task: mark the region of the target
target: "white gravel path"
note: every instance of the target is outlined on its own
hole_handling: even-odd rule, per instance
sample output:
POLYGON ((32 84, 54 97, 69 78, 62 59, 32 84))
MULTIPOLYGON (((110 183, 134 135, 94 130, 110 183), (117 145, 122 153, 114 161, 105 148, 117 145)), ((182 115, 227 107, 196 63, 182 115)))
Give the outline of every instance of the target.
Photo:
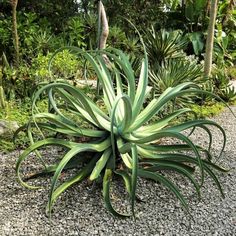
MULTIPOLYGON (((14 167, 18 152, 14 152, 7 155, 0 155, 0 236, 13 235, 27 236, 50 235, 159 235, 178 235, 183 236, 192 235, 196 236, 215 235, 225 236, 236 235, 236 175, 235 171, 236 163, 236 120, 227 109, 214 119, 220 123, 226 130, 228 137, 228 141, 224 154, 223 163, 229 167, 234 168, 230 173, 224 174, 220 174, 220 179, 224 187, 226 198, 222 199, 211 180, 207 179, 202 191, 202 199, 200 202, 192 195, 193 189, 191 185, 182 178, 177 176, 173 176, 178 182, 178 184, 187 195, 194 220, 185 214, 179 203, 173 195, 158 184, 140 180, 138 188, 138 194, 145 201, 136 204, 137 220, 115 218, 108 213, 104 207, 99 188, 92 190, 90 186, 84 184, 73 187, 64 194, 55 205, 53 217, 51 223, 45 215, 45 207, 47 200, 47 194, 48 188, 35 191, 31 191, 24 188, 19 185, 16 180, 14 171, 14 167)), ((220 138, 217 132, 214 141, 214 149, 216 153, 219 149, 220 138)), ((204 144, 206 141, 206 135, 201 133, 193 138, 204 144)), ((49 180, 40 179, 40 182, 48 186, 49 180)), ((47 155, 51 156, 55 153, 51 151, 47 155)), ((236 114, 236 106, 233 109, 236 114)), ((122 201, 116 203, 124 204, 122 201)))

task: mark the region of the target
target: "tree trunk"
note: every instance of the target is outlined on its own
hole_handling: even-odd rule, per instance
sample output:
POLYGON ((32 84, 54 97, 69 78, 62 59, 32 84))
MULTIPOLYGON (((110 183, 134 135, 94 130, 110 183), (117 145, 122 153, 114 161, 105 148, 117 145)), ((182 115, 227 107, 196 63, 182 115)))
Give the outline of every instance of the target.
POLYGON ((0 64, 0 108, 2 109, 6 107, 5 95, 4 92, 2 83, 3 81, 3 68, 0 64))
POLYGON ((10 2, 12 6, 12 16, 13 32, 13 39, 15 50, 15 65, 18 69, 19 65, 19 39, 17 29, 17 11, 16 11, 18 3, 18 0, 11 0, 10 2))
POLYGON ((217 0, 211 0, 210 17, 210 19, 207 34, 206 49, 205 56, 204 71, 204 75, 207 77, 209 77, 211 73, 212 61, 213 52, 214 38, 214 33, 217 10, 217 6, 218 2, 217 0))

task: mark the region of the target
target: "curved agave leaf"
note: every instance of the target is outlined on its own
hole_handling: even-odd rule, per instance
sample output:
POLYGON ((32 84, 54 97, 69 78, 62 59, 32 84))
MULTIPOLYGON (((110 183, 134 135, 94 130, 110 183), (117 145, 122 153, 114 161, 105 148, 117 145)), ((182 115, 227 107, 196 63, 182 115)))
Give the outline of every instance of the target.
POLYGON ((123 170, 117 170, 115 171, 114 172, 114 173, 122 177, 124 181, 126 189, 130 197, 131 197, 132 191, 132 187, 131 178, 129 174, 127 174, 129 173, 123 170))
POLYGON ((74 147, 70 149, 70 151, 66 153, 66 154, 63 158, 58 165, 53 177, 49 194, 49 198, 48 207, 49 213, 51 212, 53 201, 52 197, 57 183, 60 175, 62 171, 68 162, 76 155, 83 152, 101 152, 107 149, 110 145, 110 139, 107 139, 103 141, 103 142, 95 144, 90 143, 84 144, 78 144, 74 147))
POLYGON ((49 138, 37 142, 33 144, 24 151, 19 157, 16 164, 16 171, 19 182, 24 186, 31 189, 36 188, 40 188, 38 187, 37 187, 29 185, 23 181, 20 175, 20 169, 21 165, 25 159, 29 156, 29 154, 38 149, 44 146, 54 145, 57 146, 63 146, 69 149, 71 149, 77 146, 78 144, 76 143, 63 140, 59 139, 49 138))
POLYGON ((223 136, 223 144, 219 157, 221 156, 225 147, 226 143, 226 134, 223 128, 215 122, 214 121, 206 120, 197 120, 193 121, 189 121, 182 124, 177 125, 170 128, 166 128, 165 131, 169 131, 180 132, 182 131, 190 128, 199 126, 203 128, 210 133, 208 133, 210 136, 210 143, 211 141, 211 132, 208 131, 210 130, 206 128, 205 125, 210 125, 214 126, 220 130, 223 136))
POLYGON ((103 194, 104 200, 106 207, 114 216, 122 217, 128 217, 131 215, 126 214, 122 214, 117 212, 113 207, 111 203, 110 194, 110 185, 112 174, 112 170, 107 168, 105 172, 105 174, 103 180, 103 194))
POLYGON ((44 128, 57 131, 61 133, 74 134, 76 136, 83 137, 81 136, 96 137, 104 137, 106 133, 106 132, 98 130, 88 129, 82 129, 78 127, 73 126, 67 123, 67 122, 63 117, 49 113, 39 113, 34 116, 35 119, 45 119, 50 122, 50 126, 48 123, 37 123, 38 127, 43 128, 44 128))
POLYGON ((200 198, 200 187, 199 185, 192 175, 195 169, 187 165, 173 161, 167 161, 157 160, 154 162, 145 162, 141 164, 152 164, 152 166, 147 168, 145 168, 145 170, 153 172, 155 172, 158 170, 168 170, 175 171, 185 176, 191 181, 195 188, 199 198, 200 198))
POLYGON ((123 133, 128 129, 132 121, 132 109, 131 102, 128 96, 126 95, 122 95, 119 97, 117 97, 112 108, 111 115, 111 127, 114 127, 115 123, 119 122, 116 124, 118 131, 118 133, 122 134, 123 133), (118 117, 121 118, 117 121, 115 120, 116 116, 115 117, 117 108, 121 108, 118 110, 122 112, 122 116, 118 117), (120 103, 121 99, 123 103, 120 103))
POLYGON ((103 87, 104 96, 104 100, 107 107, 108 111, 111 111, 112 105, 115 98, 115 92, 113 87, 112 84, 111 78, 107 68, 106 67, 104 60, 100 56, 99 65, 92 56, 88 54, 85 54, 85 58, 90 62, 94 69, 98 77, 98 80, 102 83, 103 87))
POLYGON ((136 92, 135 98, 133 106, 133 120, 137 117, 142 108, 144 102, 146 91, 146 90, 148 83, 148 61, 146 56, 142 63, 141 71, 138 86, 136 92))
POLYGON ((49 200, 50 204, 49 206, 49 202, 47 206, 47 211, 49 214, 50 216, 51 212, 51 207, 58 197, 68 188, 72 185, 85 179, 91 172, 94 167, 95 164, 98 159, 98 156, 94 156, 96 157, 92 158, 90 162, 75 175, 70 179, 62 184, 57 188, 53 191, 50 201, 49 200))
POLYGON ((136 130, 136 132, 145 133, 154 133, 166 127, 169 123, 170 122, 181 115, 185 114, 186 113, 192 112, 191 109, 187 108, 183 108, 176 111, 155 122, 150 125, 142 126, 136 130))
POLYGON ((224 196, 225 198, 225 195, 222 188, 220 183, 218 179, 212 170, 206 165, 204 167, 206 171, 214 181, 216 184, 223 198, 224 196))
POLYGON ((129 153, 131 149, 132 143, 128 142, 126 142, 121 138, 117 138, 117 147, 120 153, 123 154, 129 153))
POLYGON ((89 178, 91 181, 97 179, 106 165, 112 152, 112 149, 106 149, 103 154, 100 158, 96 163, 96 164, 93 169, 92 173, 91 173, 89 178))
POLYGON ((37 91, 33 99, 32 112, 33 114, 33 109, 37 108, 36 107, 35 103, 41 94, 45 91, 55 88, 58 90, 59 88, 63 88, 64 89, 62 93, 66 93, 66 97, 68 100, 70 94, 65 92, 67 91, 70 92, 73 97, 73 99, 69 101, 78 109, 78 111, 92 123, 96 126, 98 126, 101 128, 103 128, 98 120, 98 119, 103 121, 103 123, 107 122, 108 118, 105 114, 101 115, 102 111, 99 109, 97 107, 93 102, 78 89, 68 84, 62 83, 55 83, 53 84, 49 84, 44 86, 37 91), (104 116, 105 117, 107 118, 105 120, 104 116))
POLYGON ((124 78, 127 82, 128 86, 127 96, 128 95, 130 99, 132 104, 133 104, 135 97, 135 76, 132 68, 127 56, 122 52, 119 50, 113 48, 109 48, 107 52, 106 50, 102 51, 102 52, 110 57, 115 61, 119 68, 120 68, 119 73, 121 73, 121 70, 124 74, 124 78), (111 53, 109 52, 110 50, 111 52, 111 53))
MULTIPOLYGON (((210 130, 204 125, 200 125, 196 127, 199 127, 206 131, 208 135, 209 139, 208 152, 210 152, 212 144, 212 134, 210 130)), ((188 137, 190 137, 193 133, 194 132, 191 132, 188 137)), ((224 150, 224 147, 221 149, 224 150)), ((225 139, 223 140, 226 140, 226 136, 225 139)))
POLYGON ((108 118, 105 114, 104 115, 100 109, 96 108, 95 109, 96 105, 92 103, 90 103, 91 108, 95 111, 96 119, 96 121, 91 118, 86 111, 86 107, 85 109, 81 108, 80 103, 82 102, 78 102, 73 96, 68 93, 64 91, 64 94, 60 94, 65 100, 67 103, 74 107, 74 109, 73 113, 78 116, 84 118, 82 119, 86 121, 89 123, 98 128, 103 129, 109 130, 109 116, 108 118))
MULTIPOLYGON (((223 172, 227 172, 230 170, 224 169, 224 168, 217 165, 208 161, 204 160, 202 160, 203 164, 203 168, 209 175, 214 181, 216 184, 223 197, 224 197, 223 189, 222 188, 220 183, 218 179, 214 173, 209 167, 211 167, 219 171, 223 172)), ((198 165, 198 161, 194 158, 186 155, 178 155, 178 153, 176 157, 175 157, 174 161, 188 163, 193 163, 198 165)), ((173 156, 171 155, 176 155, 176 154, 171 154, 161 157, 159 155, 158 159, 166 161, 171 161, 173 160, 173 156)))
POLYGON ((153 180, 161 183, 166 187, 171 190, 180 201, 184 207, 187 211, 188 213, 189 211, 188 206, 186 202, 186 201, 183 196, 180 192, 178 188, 169 180, 165 177, 157 173, 152 173, 152 172, 140 169, 138 169, 138 175, 141 177, 148 178, 146 179, 151 179, 153 180))
MULTIPOLYGON (((167 144, 165 145, 152 143, 150 144, 140 144, 138 145, 138 149, 142 148, 143 149, 149 151, 151 151, 153 153, 158 152, 156 153, 165 152, 163 153, 168 152, 173 150, 176 151, 190 151, 192 150, 190 146, 185 144, 167 144)), ((205 149, 197 145, 195 145, 198 150, 201 151, 205 152, 210 155, 210 153, 205 149)))
POLYGON ((132 169, 131 184, 132 188, 131 195, 131 204, 133 216, 135 216, 134 207, 136 195, 137 180, 138 172, 138 155, 137 148, 134 144, 131 148, 132 154, 132 169))
POLYGON ((114 169, 115 165, 116 153, 115 146, 115 142, 114 127, 116 127, 118 131, 118 134, 121 134, 126 127, 127 126, 129 127, 132 120, 132 118, 131 103, 129 97, 122 95, 121 97, 117 97, 117 98, 111 112, 111 121, 110 125, 111 135, 111 139, 113 154, 113 168, 111 169, 114 169), (123 101, 123 105, 124 105, 123 109, 121 108, 124 112, 125 117, 124 118, 119 127, 116 123, 115 117, 117 106, 118 108, 119 103, 122 99, 123 101), (126 110, 129 109, 131 109, 130 110, 126 110))
POLYGON ((132 170, 132 160, 131 156, 127 153, 124 154, 120 153, 122 159, 124 163, 127 168, 132 170))
POLYGON ((174 131, 163 131, 141 138, 138 139, 131 135, 127 139, 132 142, 139 144, 148 143, 156 140, 157 139, 167 137, 171 137, 176 138, 184 142, 189 145, 195 154, 197 158, 199 166, 201 173, 201 181, 203 184, 204 178, 204 174, 201 157, 198 150, 191 140, 182 134, 174 131))
MULTIPOLYGON (((34 143, 34 141, 31 129, 32 128, 32 124, 39 129, 38 127, 39 126, 34 123, 32 123, 31 118, 28 123, 29 124, 27 124, 23 126, 18 128, 15 132, 13 136, 13 141, 15 144, 15 141, 19 133, 25 130, 26 130, 30 143, 32 146, 34 143)), ((34 151, 37 156, 41 162, 44 167, 46 168, 47 166, 45 162, 38 151, 36 150, 34 151)), ((43 134, 42 136, 44 137, 43 134)))
POLYGON ((168 102, 175 98, 180 92, 185 93, 186 93, 184 89, 191 87, 197 87, 196 85, 190 82, 186 82, 186 83, 181 84, 173 88, 169 88, 157 99, 153 99, 148 105, 137 117, 137 118, 129 130, 130 132, 134 130, 135 130, 143 125, 147 122, 156 114, 160 111, 162 107, 166 105, 167 103, 168 102))

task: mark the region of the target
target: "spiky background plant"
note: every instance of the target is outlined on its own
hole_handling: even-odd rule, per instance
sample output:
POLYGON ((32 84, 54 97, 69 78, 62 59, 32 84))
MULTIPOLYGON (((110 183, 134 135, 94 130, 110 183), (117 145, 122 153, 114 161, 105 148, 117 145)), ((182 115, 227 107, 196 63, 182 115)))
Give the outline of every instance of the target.
POLYGON ((101 108, 79 89, 63 82, 55 82, 45 85, 36 92, 33 101, 33 112, 32 119, 27 126, 31 144, 20 156, 16 165, 17 176, 22 185, 29 188, 38 188, 25 182, 20 171, 23 163, 32 152, 38 152, 43 146, 63 146, 67 153, 61 157, 56 165, 47 165, 46 155, 40 158, 45 168, 44 173, 53 173, 47 209, 51 212, 53 204, 60 195, 72 185, 88 178, 92 181, 102 177, 103 187, 103 195, 106 207, 113 215, 124 217, 134 214, 134 210, 136 195, 137 178, 140 177, 153 180, 161 183, 174 193, 187 210, 188 206, 185 199, 176 185, 160 171, 172 170, 186 177, 194 186, 198 195, 200 196, 200 188, 204 181, 205 173, 212 177, 223 196, 223 190, 213 170, 226 171, 212 162, 210 152, 212 135, 207 126, 215 126, 222 132, 224 139, 222 151, 225 145, 225 131, 213 121, 207 120, 190 120, 172 125, 177 118, 191 111, 187 108, 178 109, 161 118, 151 122, 152 118, 159 115, 167 103, 179 96, 200 91, 196 85, 190 82, 183 83, 169 88, 157 98, 153 99, 149 104, 144 106, 146 97, 150 92, 148 85, 148 60, 145 52, 137 87, 133 70, 127 56, 117 49, 92 53, 83 52, 78 49, 73 48, 79 55, 83 55, 93 67, 102 86, 105 108, 101 108), (111 205, 110 188, 114 176, 120 176, 131 199, 132 214, 121 213, 111 205), (210 140, 208 149, 194 144, 183 131, 195 128, 199 127, 205 130, 210 140), (32 138, 33 127, 37 127, 41 131, 47 130, 57 133, 58 138, 46 137, 35 143, 32 138), (72 177, 59 185, 59 179, 63 171, 69 168, 78 167, 83 163, 79 171, 72 177), (44 93, 48 95, 49 112, 40 112, 37 108, 37 100, 44 93), (177 143, 157 143, 163 138, 172 138, 182 141, 177 143), (86 137, 87 142, 70 141, 64 135, 77 138, 86 137), (200 168, 200 176, 198 180, 193 174, 196 166, 200 168), (108 66, 104 63, 103 56, 104 52, 111 59, 108 66), (81 128, 81 120, 89 126, 81 128))
MULTIPOLYGON (((158 98, 164 91, 170 87, 174 87, 185 82, 193 82, 197 84, 201 87, 205 82, 202 77, 202 66, 195 61, 186 60, 186 59, 181 58, 179 59, 170 59, 166 61, 160 65, 156 65, 150 72, 150 83, 154 88, 153 95, 158 98)), ((176 99, 174 104, 182 105, 186 105, 186 103, 194 103, 194 98, 196 101, 196 94, 185 94, 184 96, 176 99)))
POLYGON ((156 31, 153 26, 150 30, 145 31, 146 41, 145 39, 145 44, 147 48, 147 51, 151 67, 152 68, 156 66, 156 65, 160 65, 167 60, 172 58, 183 58, 185 55, 184 50, 187 44, 187 39, 182 36, 181 31, 171 31, 169 32, 164 29, 157 31, 156 31))
POLYGON ((164 92, 167 88, 172 87, 174 87, 184 82, 188 82, 190 81, 199 84, 203 83, 202 76, 202 66, 198 64, 194 61, 193 62, 188 60, 178 59, 171 59, 160 65, 158 65, 155 69, 151 71, 150 76, 150 80, 155 84, 156 90, 155 92, 159 95, 164 92))

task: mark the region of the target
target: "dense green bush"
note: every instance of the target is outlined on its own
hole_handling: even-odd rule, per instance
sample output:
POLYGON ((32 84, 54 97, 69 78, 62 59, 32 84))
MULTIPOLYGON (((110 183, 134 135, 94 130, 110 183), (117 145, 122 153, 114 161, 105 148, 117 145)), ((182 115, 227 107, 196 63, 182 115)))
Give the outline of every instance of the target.
MULTIPOLYGON (((45 19, 40 19, 39 16, 34 13, 30 13, 18 12, 18 30, 20 46, 20 50, 21 58, 26 60, 29 62, 31 58, 44 49, 43 47, 40 47, 41 41, 36 39, 44 32, 47 36, 51 35, 51 29, 47 20, 45 19)), ((9 63, 12 59, 14 46, 13 48, 12 33, 12 20, 10 16, 6 17, 3 13, 0 17, 0 30, 4 29, 4 32, 0 36, 0 56, 4 52, 9 60, 9 63)), ((56 48, 51 48, 54 50, 56 48)))
POLYGON ((53 53, 49 53, 45 56, 41 54, 40 54, 32 60, 32 65, 31 67, 34 72, 35 78, 40 82, 47 80, 49 80, 51 75, 56 79, 63 78, 74 78, 77 71, 79 67, 79 63, 76 57, 67 50, 65 50, 61 52, 57 54, 57 55, 52 62, 51 69, 51 73, 49 73, 49 63, 53 53))
MULTIPOLYGON (((30 63, 31 59, 32 59, 40 53, 44 55, 50 52, 54 52, 58 48, 63 46, 68 45, 83 47, 85 46, 84 41, 84 21, 79 17, 71 17, 67 19, 63 27, 59 33, 55 33, 55 30, 51 26, 49 21, 45 18, 41 18, 35 13, 31 12, 27 13, 19 11, 17 20, 18 26, 18 30, 20 45, 20 49, 21 59, 30 63)), ((0 56, 4 52, 11 63, 13 53, 12 28, 12 21, 10 16, 6 16, 1 13, 0 16, 0 56)))
POLYGON ((8 50, 12 44, 12 42, 10 40, 12 35, 10 30, 11 24, 9 20, 9 18, 5 18, 4 14, 2 13, 0 13, 0 56, 4 50, 5 52, 7 48, 8 50))
MULTIPOLYGON (((62 28, 63 24, 64 25, 68 18, 72 17, 78 14, 78 5, 77 1, 71 0, 59 0, 61 1, 53 0, 43 0, 39 1, 35 0, 28 0, 26 1, 22 0, 18 0, 18 5, 17 10, 23 12, 27 14, 29 13, 33 13, 37 15, 39 19, 44 19, 46 18, 49 24, 54 30, 54 32, 61 32, 62 28)), ((11 10, 10 1, 8 0, 1 0, 0 3, 0 8, 5 15, 7 16, 11 16, 11 10)))
POLYGON ((58 37, 62 37, 64 40, 64 44, 67 45, 75 46, 80 47, 82 48, 86 46, 84 42, 84 30, 85 32, 84 26, 85 28, 84 21, 80 18, 82 17, 75 17, 68 19, 68 20, 65 25, 62 33, 58 35, 58 37))
POLYGON ((31 64, 21 64, 17 70, 13 67, 9 65, 3 68, 3 75, 2 84, 7 100, 15 98, 22 99, 29 97, 31 97, 37 85, 42 82, 49 81, 53 79, 65 78, 69 79, 82 78, 83 70, 83 66, 82 62, 78 62, 77 58, 68 51, 65 50, 57 54, 57 55, 52 62, 51 67, 51 73, 49 73, 49 62, 52 56, 52 53, 49 53, 45 56, 40 53, 36 57, 32 59, 31 64))

